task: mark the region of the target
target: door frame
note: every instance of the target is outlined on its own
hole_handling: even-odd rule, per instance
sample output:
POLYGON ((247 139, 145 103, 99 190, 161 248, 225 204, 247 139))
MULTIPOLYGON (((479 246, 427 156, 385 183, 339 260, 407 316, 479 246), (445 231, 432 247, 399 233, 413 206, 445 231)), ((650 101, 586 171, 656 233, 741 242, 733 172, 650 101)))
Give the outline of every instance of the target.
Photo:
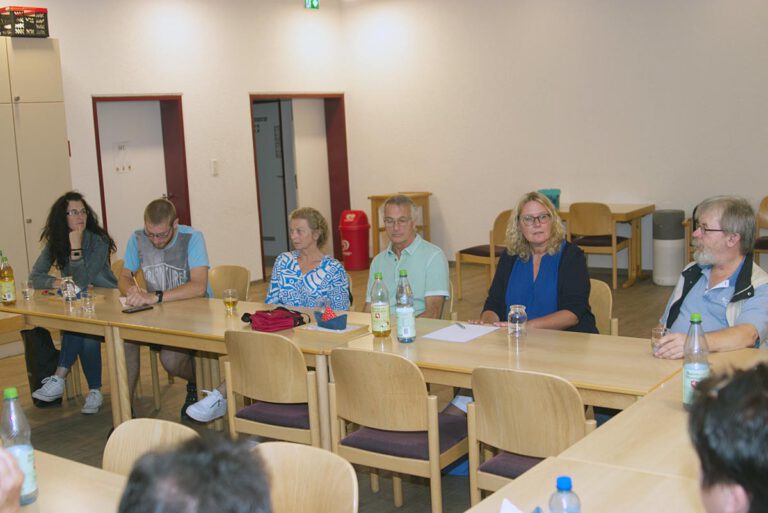
MULTIPOLYGON (((322 99, 324 103, 326 136, 326 143, 331 206, 331 218, 329 222, 333 230, 334 221, 340 219, 342 211, 350 209, 351 204, 350 195, 344 93, 276 93, 256 94, 249 94, 249 114, 253 146, 257 193, 256 197, 259 210, 259 234, 263 233, 259 200, 259 190, 258 169, 252 104, 257 101, 265 101, 303 99, 322 99)), ((334 257, 338 260, 342 260, 341 237, 334 237, 333 252, 334 257)), ((264 251, 261 235, 259 239, 262 259, 262 275, 266 277, 264 261, 264 251)))
POLYGON ((97 104, 107 102, 137 102, 158 101, 160 106, 167 193, 168 197, 172 199, 177 211, 177 216, 181 224, 192 226, 188 181, 181 95, 133 95, 131 96, 92 96, 92 103, 100 196, 102 207, 102 221, 104 229, 108 229, 107 209, 104 188, 104 180, 100 141, 97 104))

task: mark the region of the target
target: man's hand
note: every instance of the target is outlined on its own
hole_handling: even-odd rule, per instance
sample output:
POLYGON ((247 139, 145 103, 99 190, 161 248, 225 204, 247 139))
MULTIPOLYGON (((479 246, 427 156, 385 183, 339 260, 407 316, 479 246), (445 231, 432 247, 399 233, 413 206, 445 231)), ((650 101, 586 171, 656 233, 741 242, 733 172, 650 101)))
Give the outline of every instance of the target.
POLYGON ((7 450, 0 448, 0 513, 16 513, 20 511, 20 495, 24 477, 14 457, 7 450))
POLYGON ((684 356, 683 350, 687 335, 684 333, 671 333, 659 339, 656 350, 654 354, 655 357, 667 359, 678 359, 684 356))
POLYGON ((152 305, 158 302, 158 296, 154 293, 147 292, 134 286, 127 291, 126 300, 126 304, 130 306, 152 305))

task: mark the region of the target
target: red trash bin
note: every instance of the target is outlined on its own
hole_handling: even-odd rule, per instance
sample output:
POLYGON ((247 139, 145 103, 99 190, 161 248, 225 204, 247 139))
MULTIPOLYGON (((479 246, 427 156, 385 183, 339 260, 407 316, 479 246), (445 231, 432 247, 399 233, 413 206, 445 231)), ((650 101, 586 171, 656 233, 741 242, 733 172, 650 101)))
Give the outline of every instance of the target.
POLYGON ((356 210, 346 210, 342 212, 339 228, 340 233, 343 259, 344 266, 346 270, 364 270, 369 268, 369 231, 370 227, 365 212, 356 210))

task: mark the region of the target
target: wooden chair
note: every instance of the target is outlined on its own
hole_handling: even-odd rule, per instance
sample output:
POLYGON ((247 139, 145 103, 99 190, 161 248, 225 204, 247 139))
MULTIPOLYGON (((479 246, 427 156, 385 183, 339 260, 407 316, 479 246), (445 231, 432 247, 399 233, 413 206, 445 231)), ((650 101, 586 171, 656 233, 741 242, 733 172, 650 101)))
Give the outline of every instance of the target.
POLYGON ((461 270, 462 263, 477 263, 485 265, 489 265, 489 285, 493 278, 497 262, 506 247, 506 230, 512 210, 506 210, 497 215, 489 234, 489 244, 470 247, 458 251, 455 258, 456 280, 456 295, 457 299, 461 299, 462 295, 461 270))
POLYGON ((581 398, 575 387, 564 379, 554 375, 510 369, 476 368, 472 374, 472 385, 474 402, 468 404, 470 497, 473 505, 480 501, 482 490, 495 491, 533 466, 544 458, 558 454, 593 430, 596 424, 594 420, 587 420, 581 398), (490 448, 497 450, 499 454, 493 455, 490 448), (481 443, 485 457, 481 460, 481 443))
POLYGON ((243 301, 247 301, 250 287, 250 271, 245 267, 234 265, 220 265, 210 269, 208 276, 209 282, 214 298, 222 298, 224 289, 237 289, 239 300, 243 301))
POLYGON ((149 451, 170 449, 187 440, 199 436, 195 430, 182 424, 158 419, 146 418, 138 418, 124 422, 114 429, 108 440, 104 449, 102 467, 106 470, 124 475, 128 475, 137 459, 149 451))
MULTIPOLYGON (((150 354, 149 361, 152 380, 153 401, 154 409, 159 412, 161 405, 159 369, 159 354, 160 350, 157 346, 149 345, 150 354)), ((120 259, 111 262, 111 268, 115 276, 119 277, 124 267, 124 260, 120 259)), ((134 275, 139 288, 147 289, 147 285, 141 267, 134 275)), ((136 389, 136 396, 141 397, 141 380, 138 379, 136 389)), ((168 383, 173 384, 175 379, 169 372, 167 375, 168 383)))
POLYGON ((317 385, 315 371, 308 371, 302 353, 294 343, 282 335, 251 331, 225 331, 227 355, 223 360, 229 406, 227 410, 230 435, 236 439, 237 432, 317 446, 321 445, 317 385), (244 397, 253 400, 252 404, 244 406, 244 397))
POLYGON ((261 456, 270 476, 270 493, 273 513, 291 513, 305 511, 311 511, 317 513, 357 513, 359 500, 357 479, 354 469, 350 463, 332 452, 319 448, 299 444, 283 442, 265 442, 254 447, 253 452, 261 456))
POLYGON ((754 254, 756 258, 756 262, 760 265, 761 253, 768 253, 768 235, 761 236, 761 231, 767 229, 768 229, 768 195, 762 199, 759 209, 756 215, 757 219, 757 235, 754 247, 754 254))
POLYGON ((454 299, 454 288, 453 284, 449 279, 449 297, 444 300, 440 318, 448 320, 458 320, 458 314, 455 310, 454 299))
POLYGON ((627 249, 629 269, 633 265, 629 238, 616 236, 616 224, 613 220, 611 209, 604 203, 574 203, 570 205, 567 224, 567 239, 580 247, 587 254, 610 254, 612 258, 612 288, 616 289, 618 284, 617 275, 617 254, 620 250, 627 249))
MULTIPOLYGON (((432 513, 442 512, 441 481, 441 470, 467 452, 466 424, 463 416, 438 414, 436 397, 428 394, 422 373, 414 363, 400 355, 344 348, 337 348, 331 353, 331 367, 335 382, 329 385, 332 445, 333 451, 352 463, 393 472, 394 504, 399 507, 403 503, 400 472, 428 478, 430 482, 432 513), (348 432, 349 422, 357 429, 348 432)), ((378 470, 372 470, 371 489, 379 491, 378 470)))
POLYGON ((618 336, 618 318, 612 318, 612 308, 613 300, 611 288, 605 282, 598 280, 590 279, 590 288, 589 303, 596 320, 597 330, 602 334, 609 334, 614 336, 618 336))

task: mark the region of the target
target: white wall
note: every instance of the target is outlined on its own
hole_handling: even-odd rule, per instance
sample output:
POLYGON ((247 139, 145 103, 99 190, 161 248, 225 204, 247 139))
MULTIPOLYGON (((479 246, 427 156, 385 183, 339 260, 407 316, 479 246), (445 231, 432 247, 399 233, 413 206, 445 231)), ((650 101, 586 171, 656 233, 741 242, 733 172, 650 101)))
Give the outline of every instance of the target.
POLYGON ((336 237, 339 220, 333 219, 331 215, 330 190, 329 182, 326 137, 324 103, 323 99, 292 99, 293 109, 294 132, 296 147, 296 168, 298 187, 298 207, 315 207, 326 219, 329 226, 329 238, 323 249, 327 254, 333 255, 333 241, 336 237))
MULTIPOLYGON (((193 223, 205 232, 214 265, 225 261, 248 265, 257 279, 260 273, 248 92, 345 91, 352 207, 369 211, 368 195, 403 190, 433 191, 433 240, 450 253, 482 240, 497 212, 510 206, 522 192, 541 187, 561 187, 563 201, 655 202, 659 208, 689 208, 703 197, 719 192, 746 195, 755 204, 766 192, 768 92, 768 2, 722 0, 474 0, 324 0, 320 11, 305 11, 299 0, 151 1, 40 0, 50 11, 52 34, 61 40, 65 96, 72 147, 73 183, 91 198, 98 197, 90 95, 182 92, 193 223), (220 160, 221 176, 213 178, 208 169, 211 157, 220 160)), ((650 230, 646 231, 646 248, 650 248, 650 230)))

